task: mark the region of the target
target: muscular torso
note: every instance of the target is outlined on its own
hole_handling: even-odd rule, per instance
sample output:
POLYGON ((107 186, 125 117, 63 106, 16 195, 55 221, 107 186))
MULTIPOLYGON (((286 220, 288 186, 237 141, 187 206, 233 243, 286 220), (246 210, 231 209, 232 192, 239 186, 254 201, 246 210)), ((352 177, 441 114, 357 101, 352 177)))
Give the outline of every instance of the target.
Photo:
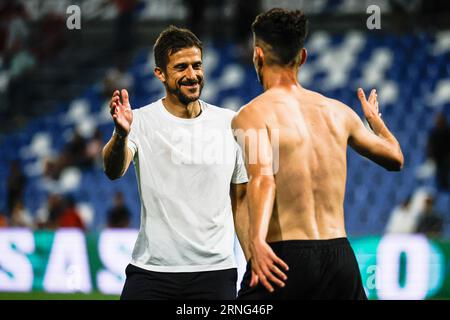
MULTIPOLYGON (((278 129, 279 141, 279 164, 275 153, 274 160, 276 191, 275 201, 267 238, 268 242, 297 239, 328 239, 346 236, 345 229, 343 208, 346 178, 346 152, 348 136, 345 111, 331 100, 311 91, 296 87, 291 89, 275 89, 269 90, 260 97, 265 101, 258 115, 263 117, 271 136, 275 137, 274 133, 278 129)), ((272 145, 276 141, 272 137, 272 145)))

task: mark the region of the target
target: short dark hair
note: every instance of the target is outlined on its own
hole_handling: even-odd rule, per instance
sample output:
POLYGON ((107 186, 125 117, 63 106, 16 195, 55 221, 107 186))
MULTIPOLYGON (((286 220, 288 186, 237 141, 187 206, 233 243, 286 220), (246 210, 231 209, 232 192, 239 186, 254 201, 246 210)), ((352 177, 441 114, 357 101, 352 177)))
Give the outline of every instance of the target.
POLYGON ((165 71, 169 60, 169 56, 173 54, 182 49, 194 47, 200 48, 201 53, 203 49, 201 41, 188 29, 179 28, 175 26, 171 26, 166 29, 162 31, 156 41, 153 49, 154 51, 155 65, 165 71))
POLYGON ((291 11, 279 8, 275 8, 258 15, 252 25, 252 30, 255 37, 256 44, 260 45, 265 49, 271 52, 268 63, 280 65, 289 65, 295 63, 298 59, 298 53, 303 48, 308 29, 308 19, 302 11, 298 10, 291 11))

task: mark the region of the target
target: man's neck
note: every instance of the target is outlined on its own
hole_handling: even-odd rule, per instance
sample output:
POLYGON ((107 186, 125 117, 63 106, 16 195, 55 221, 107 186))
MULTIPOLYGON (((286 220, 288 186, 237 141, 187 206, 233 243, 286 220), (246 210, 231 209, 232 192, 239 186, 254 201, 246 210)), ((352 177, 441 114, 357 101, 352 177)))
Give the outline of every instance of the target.
POLYGON ((174 98, 169 95, 166 95, 162 102, 167 111, 176 117, 189 119, 196 118, 201 112, 201 108, 199 100, 192 102, 187 105, 182 104, 177 98, 174 98))
POLYGON ((298 69, 296 68, 287 68, 276 66, 272 66, 270 67, 266 67, 264 71, 262 76, 263 80, 263 85, 264 91, 268 90, 275 87, 301 87, 297 79, 298 69))

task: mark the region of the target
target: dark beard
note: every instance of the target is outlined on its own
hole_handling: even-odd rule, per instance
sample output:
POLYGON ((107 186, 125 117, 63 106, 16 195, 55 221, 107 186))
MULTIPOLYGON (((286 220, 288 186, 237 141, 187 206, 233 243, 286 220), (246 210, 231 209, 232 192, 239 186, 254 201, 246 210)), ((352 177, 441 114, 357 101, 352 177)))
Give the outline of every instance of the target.
POLYGON ((204 85, 203 80, 199 80, 201 81, 198 81, 199 85, 199 93, 198 98, 189 97, 182 92, 180 87, 169 87, 166 82, 165 85, 166 88, 169 93, 175 95, 182 104, 187 105, 198 100, 201 95, 202 90, 204 85))

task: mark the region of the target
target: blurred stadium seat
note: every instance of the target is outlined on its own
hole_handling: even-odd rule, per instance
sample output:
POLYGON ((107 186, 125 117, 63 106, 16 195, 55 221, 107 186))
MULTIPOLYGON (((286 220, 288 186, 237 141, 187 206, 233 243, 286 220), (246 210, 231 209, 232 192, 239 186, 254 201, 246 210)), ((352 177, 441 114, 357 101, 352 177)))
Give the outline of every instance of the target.
MULTIPOLYGON (((345 206, 348 234, 353 235, 382 234, 392 208, 422 185, 434 185, 430 180, 417 179, 415 173, 417 168, 425 159, 426 136, 433 123, 433 116, 438 110, 450 115, 450 33, 441 33, 434 35, 426 33, 395 35, 352 33, 334 35, 322 31, 311 34, 306 44, 310 58, 300 72, 300 81, 307 87, 344 102, 362 115, 355 94, 357 86, 361 85, 367 90, 373 87, 378 89, 383 117, 401 143, 406 160, 404 170, 399 173, 389 173, 360 157, 354 151, 348 151, 348 176, 345 206)), ((81 132, 88 136, 98 125, 106 142, 113 129, 106 106, 107 101, 102 96, 98 84, 92 84, 81 96, 69 103, 61 106, 54 113, 34 119, 23 132, 7 134, 1 142, 0 177, 5 182, 9 161, 17 157, 21 159, 30 182, 27 188, 25 204, 34 213, 47 196, 42 177, 42 160, 48 153, 61 151, 72 131, 82 123, 81 132)), ((211 103, 236 110, 261 92, 252 65, 236 62, 231 55, 232 43, 219 45, 207 42, 205 53, 206 83, 202 98, 211 103)), ((93 208, 92 217, 87 209, 91 229, 96 230, 104 227, 106 222, 106 211, 110 204, 113 190, 121 190, 134 216, 132 226, 138 228, 140 206, 133 168, 123 178, 113 182, 109 181, 100 170, 82 170, 80 179, 74 171, 65 178, 65 190, 72 192, 78 200, 93 208)), ((135 86, 131 100, 132 108, 138 108, 162 96, 164 88, 151 73, 152 55, 150 49, 143 49, 137 53, 129 70, 134 79, 135 86)), ((450 197, 448 193, 440 192, 436 201, 437 210, 450 217, 450 197)), ((5 184, 0 189, 0 203, 5 204, 5 184)), ((445 229, 446 236, 450 236, 450 226, 445 229)))

